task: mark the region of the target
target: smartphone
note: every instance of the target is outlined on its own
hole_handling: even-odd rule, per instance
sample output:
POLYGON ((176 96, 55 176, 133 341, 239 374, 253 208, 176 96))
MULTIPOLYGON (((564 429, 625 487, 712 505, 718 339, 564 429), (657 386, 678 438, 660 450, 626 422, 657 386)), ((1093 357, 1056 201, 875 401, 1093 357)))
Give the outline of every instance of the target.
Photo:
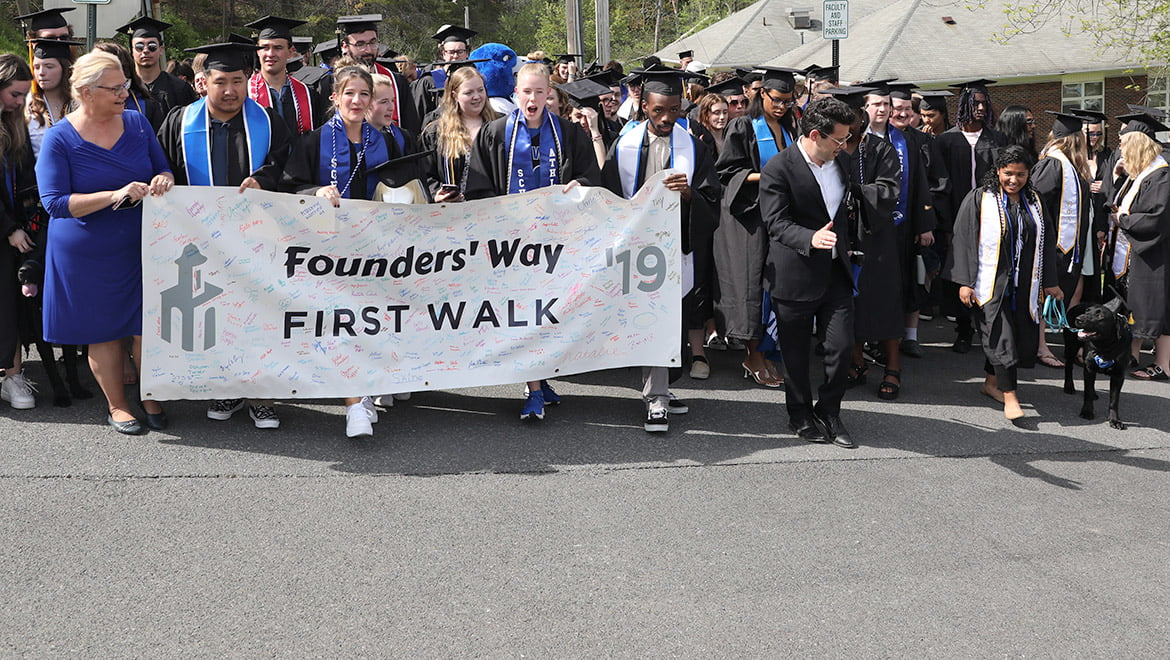
POLYGON ((450 194, 458 191, 458 186, 451 184, 442 184, 440 187, 440 192, 450 194))
POLYGON ((133 200, 130 196, 126 195, 113 205, 112 210, 116 210, 133 208, 141 204, 142 200, 133 200))

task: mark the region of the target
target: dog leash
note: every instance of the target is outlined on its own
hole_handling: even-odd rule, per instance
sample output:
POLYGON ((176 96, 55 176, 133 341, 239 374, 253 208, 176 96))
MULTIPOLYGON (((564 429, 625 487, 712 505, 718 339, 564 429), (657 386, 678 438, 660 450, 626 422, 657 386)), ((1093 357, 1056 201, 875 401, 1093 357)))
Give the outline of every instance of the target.
POLYGON ((1059 300, 1050 295, 1045 298, 1043 310, 1043 318, 1047 327, 1056 330, 1065 330, 1072 329, 1068 323, 1066 307, 1063 300, 1059 300))

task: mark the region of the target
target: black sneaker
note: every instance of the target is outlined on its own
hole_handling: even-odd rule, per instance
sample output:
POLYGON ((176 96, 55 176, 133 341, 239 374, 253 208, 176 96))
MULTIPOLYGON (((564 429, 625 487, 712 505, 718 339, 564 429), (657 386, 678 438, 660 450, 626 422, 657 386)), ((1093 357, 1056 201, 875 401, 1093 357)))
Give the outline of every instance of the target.
POLYGON ((280 427, 280 420, 273 406, 261 405, 259 406, 250 406, 249 411, 250 416, 253 421, 256 428, 263 429, 275 429, 280 427))
POLYGON ((245 400, 241 398, 240 399, 218 400, 214 401, 209 407, 207 411, 207 418, 218 421, 225 421, 230 419, 234 413, 244 408, 245 400))
POLYGON ((689 412, 689 406, 681 400, 677 399, 673 393, 670 393, 667 409, 672 414, 685 414, 689 412))
POLYGON ((960 336, 956 338, 951 350, 957 353, 964 354, 969 353, 972 346, 972 338, 967 336, 960 336))
POLYGON ((669 431, 668 413, 666 409, 653 409, 648 411, 644 427, 645 431, 655 433, 669 431))

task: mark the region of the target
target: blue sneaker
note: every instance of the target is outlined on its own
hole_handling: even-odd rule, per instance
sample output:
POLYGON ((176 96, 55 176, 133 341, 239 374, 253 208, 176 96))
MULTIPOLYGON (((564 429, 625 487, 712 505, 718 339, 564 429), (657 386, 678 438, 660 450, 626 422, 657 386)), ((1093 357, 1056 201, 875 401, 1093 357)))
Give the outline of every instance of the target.
POLYGON ((529 393, 524 406, 520 415, 520 420, 528 420, 534 417, 538 420, 543 420, 544 416, 544 397, 541 391, 537 391, 529 393))
POLYGON ((561 398, 553 389, 550 385, 547 380, 541 380, 541 392, 546 405, 559 405, 561 402, 561 398))

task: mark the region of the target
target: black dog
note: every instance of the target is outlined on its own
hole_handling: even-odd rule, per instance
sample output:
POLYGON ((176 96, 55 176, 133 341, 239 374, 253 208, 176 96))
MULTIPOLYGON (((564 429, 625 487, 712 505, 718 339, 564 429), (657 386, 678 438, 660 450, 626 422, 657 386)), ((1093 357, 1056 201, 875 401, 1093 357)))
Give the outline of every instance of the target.
MULTIPOLYGON (((42 261, 44 249, 39 247, 25 256, 16 274, 25 295, 21 315, 24 321, 22 331, 23 341, 35 344, 54 394, 54 405, 60 407, 70 406, 73 399, 91 399, 93 394, 80 384, 78 373, 79 347, 72 345, 62 345, 62 360, 65 370, 65 379, 63 380, 58 369, 52 345, 45 341, 42 324, 42 312, 44 269, 42 261)), ((29 234, 38 246, 44 246, 44 231, 29 234)))
POLYGON ((1122 310, 1126 308, 1119 297, 1106 304, 1079 304, 1068 310, 1068 323, 1079 331, 1064 330, 1065 348, 1065 393, 1076 394, 1072 373, 1077 350, 1083 346, 1084 402, 1079 415, 1085 419, 1094 419, 1093 401, 1097 398, 1094 389, 1095 378, 1098 373, 1108 375, 1110 379, 1108 423, 1113 429, 1124 430, 1126 426, 1119 417, 1119 398, 1128 370, 1131 357, 1132 332, 1122 310))

